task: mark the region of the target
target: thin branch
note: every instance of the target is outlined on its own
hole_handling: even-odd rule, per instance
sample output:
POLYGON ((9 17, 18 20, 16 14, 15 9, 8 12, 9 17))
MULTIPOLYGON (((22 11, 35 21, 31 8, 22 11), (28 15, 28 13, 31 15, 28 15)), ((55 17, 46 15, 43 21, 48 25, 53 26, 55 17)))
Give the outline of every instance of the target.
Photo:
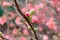
POLYGON ((34 30, 33 26, 32 26, 30 21, 28 19, 22 12, 20 9, 16 0, 14 0, 15 4, 16 7, 18 12, 22 15, 27 22, 31 28, 33 32, 36 39, 37 40, 39 40, 37 36, 35 31, 34 30))

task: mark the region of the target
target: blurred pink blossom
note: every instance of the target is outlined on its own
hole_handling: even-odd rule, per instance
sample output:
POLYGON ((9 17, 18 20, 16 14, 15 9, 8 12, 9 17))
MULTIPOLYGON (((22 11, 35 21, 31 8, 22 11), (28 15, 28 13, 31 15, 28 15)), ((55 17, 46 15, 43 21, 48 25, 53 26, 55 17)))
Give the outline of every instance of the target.
POLYGON ((16 17, 15 22, 18 26, 20 23, 20 17, 16 17))
POLYGON ((22 8, 22 12, 25 13, 26 12, 26 8, 22 8))
POLYGON ((23 33, 29 35, 29 33, 27 29, 23 29, 23 33))
POLYGON ((12 36, 8 35, 3 36, 7 39, 11 39, 9 38, 12 36))
POLYGON ((3 7, 8 6, 12 6, 13 3, 5 1, 2 3, 2 5, 3 7))
POLYGON ((33 8, 32 4, 28 4, 28 8, 31 9, 33 8))
POLYGON ((13 18, 15 17, 15 14, 12 12, 10 12, 10 17, 13 18))
POLYGON ((31 20, 33 24, 34 23, 39 21, 38 20, 36 16, 33 16, 31 20))
POLYGON ((59 12, 60 12, 60 8, 59 6, 56 10, 59 12))
POLYGON ((6 17, 0 17, 0 24, 3 25, 5 24, 7 20, 6 17))
POLYGON ((28 12, 26 12, 25 15, 26 17, 30 17, 30 13, 28 12))
POLYGON ((26 38, 22 36, 21 36, 19 40, 26 40, 26 38))
POLYGON ((12 30, 12 34, 14 35, 17 35, 18 30, 15 28, 12 30))
POLYGON ((43 40, 48 40, 49 39, 47 35, 44 35, 43 38, 43 40))

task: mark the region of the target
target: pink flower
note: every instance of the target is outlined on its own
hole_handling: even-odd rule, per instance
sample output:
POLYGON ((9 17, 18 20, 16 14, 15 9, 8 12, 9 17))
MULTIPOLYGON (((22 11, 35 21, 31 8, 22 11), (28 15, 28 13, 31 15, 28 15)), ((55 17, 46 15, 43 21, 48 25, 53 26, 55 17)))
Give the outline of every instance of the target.
POLYGON ((9 27, 13 27, 14 26, 12 22, 11 24, 10 22, 9 27))
POLYGON ((59 8, 58 6, 57 11, 60 12, 60 7, 59 8))
POLYGON ((10 39, 10 35, 5 35, 6 40, 7 39, 10 39))
POLYGON ((12 30, 12 34, 14 35, 17 35, 18 30, 15 28, 12 30))
POLYGON ((32 4, 28 4, 28 8, 31 9, 33 8, 32 4))
POLYGON ((44 29, 42 27, 38 27, 38 30, 41 31, 44 29))
POLYGON ((18 26, 20 23, 20 17, 16 17, 15 22, 18 26))
POLYGON ((26 12, 26 8, 22 8, 22 12, 25 13, 26 12))
POLYGON ((40 3, 39 7, 42 9, 42 7, 43 9, 45 5, 43 4, 45 3, 40 3))
POLYGON ((8 6, 12 6, 13 3, 5 1, 2 3, 3 7, 8 6))
POLYGON ((49 14, 52 18, 54 14, 55 13, 51 12, 49 14))
POLYGON ((23 33, 29 35, 29 33, 27 29, 23 29, 23 33))
POLYGON ((1 17, 0 20, 0 24, 3 25, 5 24, 7 20, 6 17, 1 17))
POLYGON ((30 13, 28 12, 26 12, 25 15, 26 17, 30 17, 30 13))
POLYGON ((34 7, 36 11, 37 10, 39 9, 39 5, 35 5, 34 7))
POLYGON ((10 12, 10 17, 13 18, 15 17, 15 14, 12 12, 10 12))
POLYGON ((53 29, 55 25, 54 18, 51 17, 49 21, 47 21, 46 26, 47 24, 48 28, 53 29))
POLYGON ((22 36, 21 35, 20 40, 26 40, 26 38, 22 36))
POLYGON ((49 39, 47 35, 44 35, 43 40, 48 40, 49 39))
POLYGON ((38 21, 37 17, 33 16, 31 20, 33 22, 31 23, 37 22, 38 22, 38 21))
POLYGON ((56 16, 60 19, 60 15, 56 16))

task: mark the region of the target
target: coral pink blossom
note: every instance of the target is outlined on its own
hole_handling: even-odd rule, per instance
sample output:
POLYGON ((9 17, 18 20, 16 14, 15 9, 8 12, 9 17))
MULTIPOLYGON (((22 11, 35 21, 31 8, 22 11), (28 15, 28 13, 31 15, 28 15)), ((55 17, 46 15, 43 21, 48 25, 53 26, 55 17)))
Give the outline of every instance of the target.
POLYGON ((13 3, 5 1, 1 4, 5 7, 6 6, 12 6, 13 3))
POLYGON ((28 8, 31 9, 33 8, 32 4, 28 4, 28 8))
POLYGON ((0 20, 0 24, 3 25, 6 23, 7 19, 5 17, 1 17, 0 20))
POLYGON ((26 17, 30 17, 30 13, 28 12, 26 12, 25 15, 26 17))
POLYGON ((17 35, 17 31, 18 31, 15 27, 12 31, 13 36, 14 35, 17 35))
POLYGON ((58 6, 57 11, 60 12, 60 7, 59 8, 58 6))
POLYGON ((26 40, 26 38, 22 36, 21 35, 20 40, 26 40))
POLYGON ((15 22, 18 26, 20 23, 20 17, 16 17, 15 22))
POLYGON ((7 39, 10 39, 10 35, 5 35, 6 40, 7 39))
POLYGON ((49 18, 51 19, 45 24, 51 29, 53 29, 55 25, 54 19, 53 18, 49 18))
POLYGON ((27 29, 23 29, 23 33, 29 35, 29 33, 27 29))
POLYGON ((43 7, 44 9, 44 3, 40 3, 39 7, 42 9, 43 7))
POLYGON ((38 30, 41 31, 44 29, 42 27, 38 27, 38 30))
POLYGON ((34 7, 36 11, 37 10, 39 9, 39 5, 35 5, 34 7))
POLYGON ((37 22, 38 22, 38 21, 37 17, 33 16, 31 20, 33 22, 31 23, 37 22))
POLYGON ((25 13, 26 12, 26 8, 22 8, 22 12, 25 13))
POLYGON ((10 17, 13 18, 15 17, 15 14, 12 12, 10 12, 10 17))
POLYGON ((43 40, 48 40, 49 39, 47 35, 44 35, 43 40))

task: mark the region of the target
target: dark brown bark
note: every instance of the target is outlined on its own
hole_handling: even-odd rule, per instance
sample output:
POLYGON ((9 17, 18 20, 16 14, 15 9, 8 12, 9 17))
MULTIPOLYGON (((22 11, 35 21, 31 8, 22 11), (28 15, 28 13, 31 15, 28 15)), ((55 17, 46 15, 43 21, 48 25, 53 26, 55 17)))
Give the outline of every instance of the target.
POLYGON ((27 22, 31 28, 33 32, 36 39, 37 40, 39 40, 35 31, 34 30, 33 26, 32 26, 30 21, 28 19, 22 12, 20 9, 16 0, 14 0, 16 8, 17 8, 17 10, 23 17, 27 22))

